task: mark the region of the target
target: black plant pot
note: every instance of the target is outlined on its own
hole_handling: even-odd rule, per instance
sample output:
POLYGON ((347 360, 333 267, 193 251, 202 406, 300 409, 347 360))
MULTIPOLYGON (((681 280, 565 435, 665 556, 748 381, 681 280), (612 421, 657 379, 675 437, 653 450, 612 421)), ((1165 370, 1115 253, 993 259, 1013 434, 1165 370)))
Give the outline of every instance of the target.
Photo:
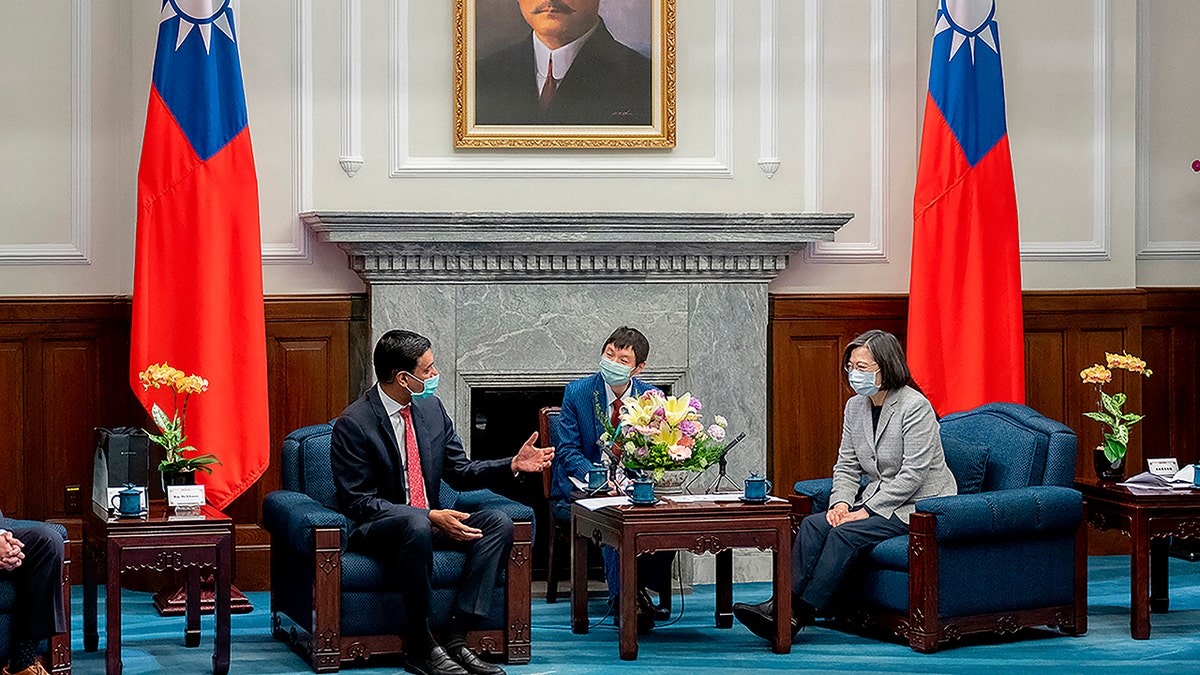
POLYGON ((184 472, 164 472, 160 473, 164 494, 167 486, 195 485, 195 473, 191 471, 184 472))
POLYGON ((1097 446, 1094 451, 1094 465, 1097 476, 1101 481, 1112 482, 1121 482, 1125 477, 1126 457, 1122 457, 1112 462, 1106 457, 1103 446, 1097 446))

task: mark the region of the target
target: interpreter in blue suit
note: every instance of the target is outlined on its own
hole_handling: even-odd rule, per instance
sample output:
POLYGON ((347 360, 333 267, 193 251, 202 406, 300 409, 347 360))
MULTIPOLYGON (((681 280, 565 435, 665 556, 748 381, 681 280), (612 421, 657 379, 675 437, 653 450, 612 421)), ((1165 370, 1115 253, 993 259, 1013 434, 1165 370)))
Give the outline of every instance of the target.
MULTIPOLYGON (((570 382, 565 388, 559 421, 560 433, 554 456, 551 498, 555 520, 569 522, 571 504, 579 493, 571 481, 570 476, 586 483, 588 471, 601 460, 600 440, 606 429, 605 423, 617 427, 621 398, 638 396, 654 387, 634 377, 645 369, 649 352, 649 341, 640 331, 623 325, 614 331, 603 345, 598 373, 570 382)), ((655 620, 669 619, 669 610, 655 604, 648 593, 647 588, 659 588, 669 575, 674 551, 666 551, 638 556, 638 578, 640 587, 638 592, 639 628, 652 628, 655 620)), ((619 588, 619 559, 616 550, 605 545, 602 550, 610 600, 615 605, 619 588)))

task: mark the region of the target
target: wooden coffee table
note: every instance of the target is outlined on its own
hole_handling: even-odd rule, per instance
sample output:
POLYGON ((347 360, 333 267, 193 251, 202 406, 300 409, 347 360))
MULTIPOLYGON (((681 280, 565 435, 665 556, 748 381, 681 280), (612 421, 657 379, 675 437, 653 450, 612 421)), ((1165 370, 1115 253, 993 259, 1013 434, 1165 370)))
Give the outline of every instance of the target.
POLYGON ((1093 478, 1083 478, 1075 480, 1075 486, 1084 496, 1084 519, 1097 530, 1117 529, 1131 538, 1131 634, 1134 639, 1148 639, 1150 635, 1150 612, 1165 613, 1169 607, 1167 551, 1170 537, 1200 540, 1200 490, 1137 491, 1093 478))
POLYGON ((618 549, 620 562, 619 653, 622 660, 635 660, 638 652, 636 591, 638 587, 636 558, 639 554, 663 550, 687 550, 697 554, 716 553, 716 624, 719 629, 732 627, 732 548, 754 548, 773 551, 773 575, 777 630, 773 644, 775 653, 789 653, 791 645, 791 532, 788 502, 781 500, 751 505, 735 501, 675 503, 667 498, 652 506, 608 506, 592 511, 578 503, 572 505, 572 574, 571 607, 573 633, 588 633, 586 565, 588 541, 618 549))
POLYGON ((223 675, 228 672, 230 655, 230 591, 231 585, 233 522, 228 516, 208 505, 201 507, 200 515, 178 516, 162 502, 151 502, 149 516, 133 519, 109 517, 106 509, 93 503, 93 510, 85 512, 83 525, 84 621, 84 649, 90 652, 98 650, 97 609, 97 585, 99 573, 104 574, 106 593, 106 674, 121 674, 121 572, 135 570, 184 571, 187 575, 185 646, 194 647, 200 643, 200 575, 202 568, 215 572, 215 611, 216 633, 214 642, 213 673, 223 675))

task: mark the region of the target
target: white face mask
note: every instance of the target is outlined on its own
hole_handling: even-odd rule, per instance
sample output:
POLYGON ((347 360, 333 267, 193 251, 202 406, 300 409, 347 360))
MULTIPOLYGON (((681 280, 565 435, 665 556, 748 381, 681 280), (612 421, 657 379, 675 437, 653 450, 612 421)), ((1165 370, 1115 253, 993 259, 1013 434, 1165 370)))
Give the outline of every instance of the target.
POLYGON ((879 392, 879 388, 875 383, 877 372, 865 372, 857 370, 851 370, 848 374, 849 383, 853 390, 858 394, 869 397, 879 392))

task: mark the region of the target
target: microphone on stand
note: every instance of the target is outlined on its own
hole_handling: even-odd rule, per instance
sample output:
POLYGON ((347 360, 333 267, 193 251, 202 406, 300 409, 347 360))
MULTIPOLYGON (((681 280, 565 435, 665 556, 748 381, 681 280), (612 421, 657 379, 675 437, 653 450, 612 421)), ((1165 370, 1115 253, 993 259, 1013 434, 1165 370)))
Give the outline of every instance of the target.
POLYGON ((728 486, 734 492, 741 490, 732 479, 727 476, 727 457, 732 448, 745 438, 745 432, 741 432, 723 448, 722 452, 718 459, 719 473, 710 484, 706 490, 706 494, 710 494, 718 492, 724 486, 728 486))

